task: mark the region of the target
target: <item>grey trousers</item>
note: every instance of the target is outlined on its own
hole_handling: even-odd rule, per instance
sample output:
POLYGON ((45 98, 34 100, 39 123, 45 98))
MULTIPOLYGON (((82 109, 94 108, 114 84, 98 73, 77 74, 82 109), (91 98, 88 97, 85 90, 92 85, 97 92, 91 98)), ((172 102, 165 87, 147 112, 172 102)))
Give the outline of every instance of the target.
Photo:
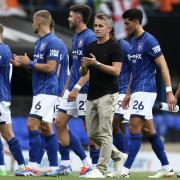
POLYGON ((100 155, 97 167, 103 174, 107 171, 107 166, 109 162, 109 161, 111 157, 114 161, 118 161, 122 158, 122 154, 112 143, 112 124, 118 98, 118 93, 113 93, 115 94, 109 94, 95 100, 89 101, 87 101, 87 108, 86 121, 87 131, 89 138, 93 140, 96 144, 100 146, 100 155))

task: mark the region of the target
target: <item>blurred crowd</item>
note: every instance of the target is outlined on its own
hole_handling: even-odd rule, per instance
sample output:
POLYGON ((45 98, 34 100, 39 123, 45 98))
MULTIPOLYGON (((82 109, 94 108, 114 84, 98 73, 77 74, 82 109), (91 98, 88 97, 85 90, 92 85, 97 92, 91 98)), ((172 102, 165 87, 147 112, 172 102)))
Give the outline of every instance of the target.
POLYGON ((146 11, 153 11, 163 13, 174 13, 172 12, 179 13, 180 11, 180 0, 37 0, 0 0, 0 16, 6 16, 13 15, 26 16, 26 13, 39 9, 58 10, 67 8, 71 5, 77 3, 86 3, 91 6, 94 10, 95 11, 100 11, 104 8, 108 8, 107 7, 113 8, 113 2, 116 1, 123 5, 128 3, 132 5, 139 3, 144 7, 146 11))
POLYGON ((126 37, 126 32, 124 26, 124 24, 121 17, 124 11, 131 8, 138 8, 142 10, 144 14, 143 25, 143 26, 146 25, 147 21, 146 13, 154 12, 170 14, 175 12, 180 14, 180 0, 37 0, 0 0, 0 16, 9 16, 13 15, 26 17, 26 16, 30 17, 36 10, 44 9, 48 10, 52 12, 68 11, 69 6, 73 4, 80 3, 85 3, 89 5, 95 13, 96 12, 103 12, 111 16, 112 17, 114 22, 115 36, 118 39, 126 37))

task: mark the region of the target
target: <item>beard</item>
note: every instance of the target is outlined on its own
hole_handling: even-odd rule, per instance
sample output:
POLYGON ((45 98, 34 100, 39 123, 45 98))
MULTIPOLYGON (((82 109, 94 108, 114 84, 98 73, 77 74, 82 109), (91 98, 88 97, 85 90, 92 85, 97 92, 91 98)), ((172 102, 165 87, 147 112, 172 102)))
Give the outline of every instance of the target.
POLYGON ((76 28, 76 26, 74 24, 70 23, 69 24, 70 29, 75 30, 76 28))

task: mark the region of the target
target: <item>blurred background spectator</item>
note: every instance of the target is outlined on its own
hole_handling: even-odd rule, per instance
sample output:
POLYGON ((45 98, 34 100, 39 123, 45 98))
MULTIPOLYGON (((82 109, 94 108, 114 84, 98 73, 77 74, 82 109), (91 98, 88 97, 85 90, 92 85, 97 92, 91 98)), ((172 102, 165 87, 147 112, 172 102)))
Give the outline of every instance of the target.
POLYGON ((20 3, 18 0, 0 0, 0 16, 5 16, 16 15, 25 17, 26 15, 25 11, 21 8, 20 3))

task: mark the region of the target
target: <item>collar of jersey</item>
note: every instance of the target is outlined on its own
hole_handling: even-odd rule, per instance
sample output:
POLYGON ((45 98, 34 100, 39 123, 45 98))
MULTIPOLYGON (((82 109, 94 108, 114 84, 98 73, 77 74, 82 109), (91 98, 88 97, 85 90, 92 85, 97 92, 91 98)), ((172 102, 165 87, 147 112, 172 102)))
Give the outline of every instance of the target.
POLYGON ((42 37, 39 38, 42 39, 46 37, 51 34, 53 33, 50 32, 46 34, 42 37))

